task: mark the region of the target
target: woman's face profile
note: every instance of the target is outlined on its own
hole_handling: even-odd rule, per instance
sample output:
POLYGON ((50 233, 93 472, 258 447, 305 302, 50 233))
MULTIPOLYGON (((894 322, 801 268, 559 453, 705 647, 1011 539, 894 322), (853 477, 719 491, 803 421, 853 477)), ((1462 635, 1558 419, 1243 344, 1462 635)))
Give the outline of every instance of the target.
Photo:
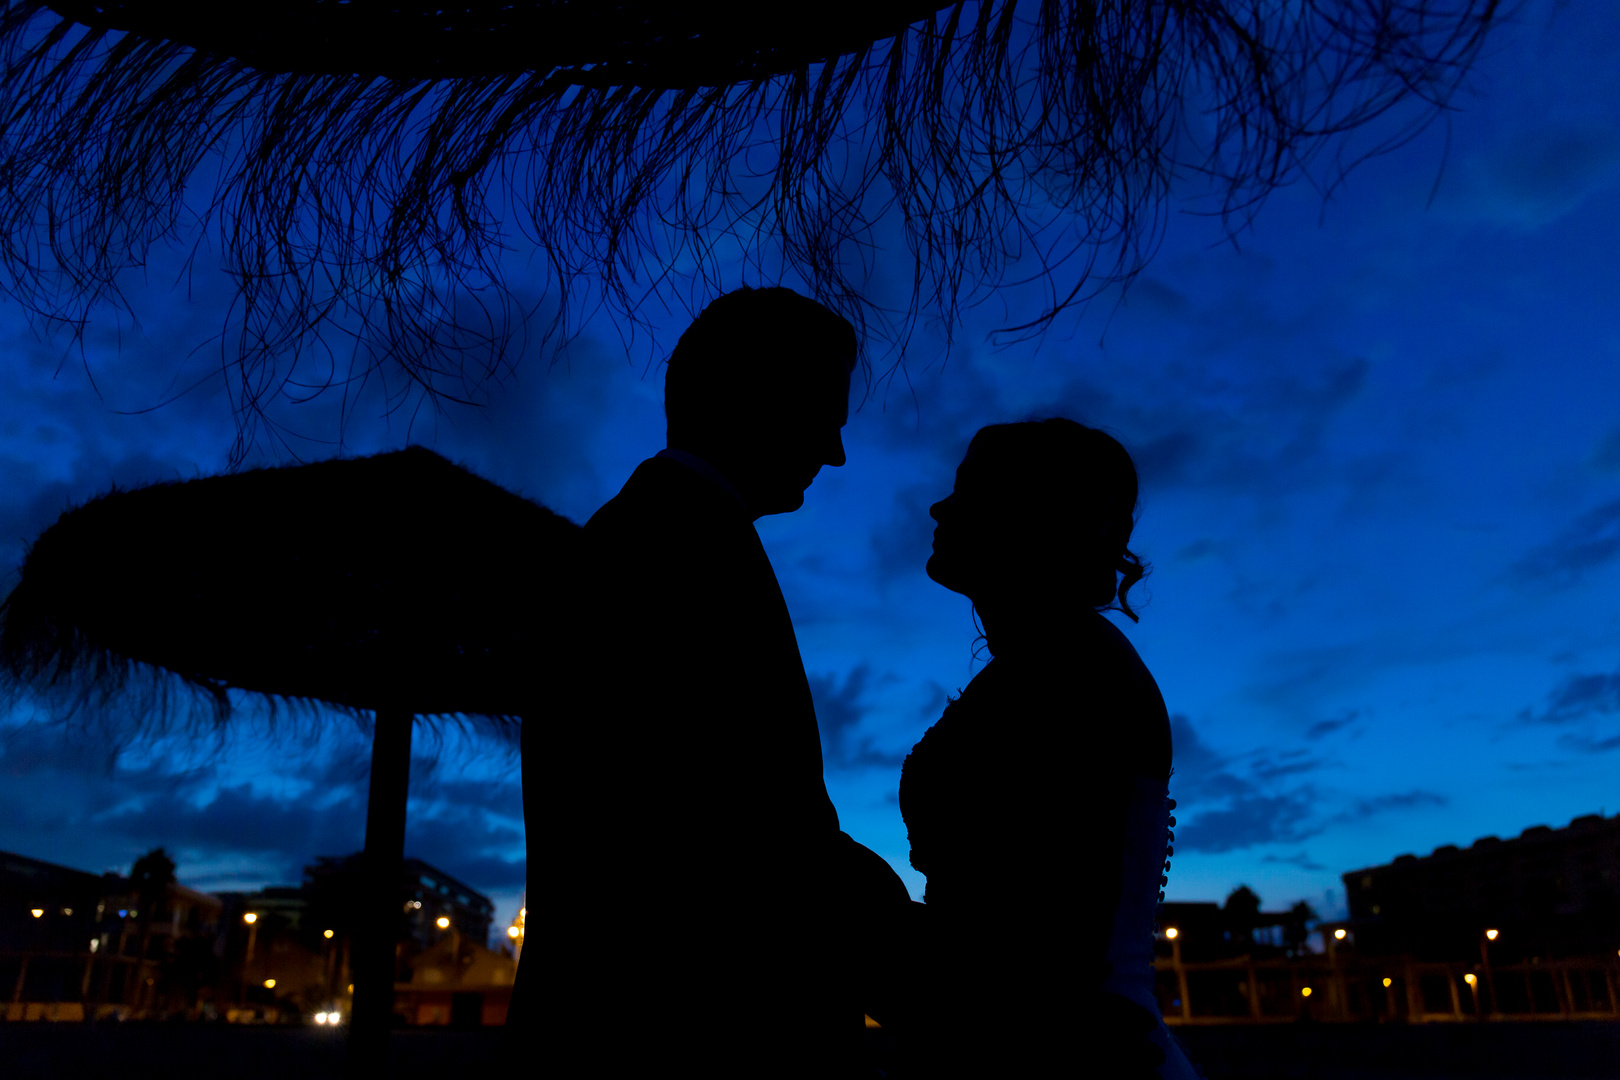
POLYGON ((926 564, 926 571, 931 579, 952 591, 973 597, 980 593, 985 576, 1002 560, 1002 553, 997 551, 998 541, 1008 530, 1003 509, 994 497, 993 477, 988 476, 984 456, 971 447, 956 472, 954 491, 930 507, 930 516, 938 523, 934 533, 933 552, 926 564))

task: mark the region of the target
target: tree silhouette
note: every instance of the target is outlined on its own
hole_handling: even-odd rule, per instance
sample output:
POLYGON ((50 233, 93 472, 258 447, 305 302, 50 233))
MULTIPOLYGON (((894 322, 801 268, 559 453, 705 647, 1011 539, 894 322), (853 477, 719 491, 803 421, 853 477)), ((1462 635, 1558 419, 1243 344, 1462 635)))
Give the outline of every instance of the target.
POLYGON ((1223 908, 1224 921, 1233 942, 1252 944, 1254 930, 1259 920, 1261 901, 1258 895, 1246 885, 1239 885, 1226 898, 1223 908))
POLYGON ((1234 225, 1325 153, 1330 184, 1353 162, 1412 136, 1448 105, 1497 16, 1498 0, 1398 0, 1264 4, 1235 0, 982 0, 829 0, 812 8, 757 5, 743 21, 718 2, 523 3, 467 0, 452 6, 310 0, 179 6, 160 0, 11 0, 0 15, 0 270, 0 287, 40 318, 82 330, 98 301, 122 302, 117 278, 162 238, 201 244, 214 226, 240 292, 235 357, 221 352, 247 444, 266 398, 307 395, 381 369, 429 395, 466 399, 507 364, 505 348, 543 306, 543 333, 566 332, 603 300, 632 327, 649 305, 698 307, 739 273, 802 280, 816 297, 892 343, 902 343, 921 312, 953 326, 961 306, 1016 278, 1043 284, 1043 310, 1007 329, 1032 333, 1102 283, 1131 276, 1155 247, 1172 183, 1202 177, 1234 225), (870 255, 884 220, 896 222, 913 264, 898 297, 869 292, 870 255), (543 297, 519 301, 500 263, 520 228, 547 271, 543 297), (1344 139, 1384 117, 1369 145, 1344 139))
POLYGON ((1318 920, 1320 916, 1306 900, 1299 900, 1289 910, 1290 918, 1284 924, 1284 944, 1291 954, 1296 954, 1302 951, 1309 937, 1309 924, 1318 920))

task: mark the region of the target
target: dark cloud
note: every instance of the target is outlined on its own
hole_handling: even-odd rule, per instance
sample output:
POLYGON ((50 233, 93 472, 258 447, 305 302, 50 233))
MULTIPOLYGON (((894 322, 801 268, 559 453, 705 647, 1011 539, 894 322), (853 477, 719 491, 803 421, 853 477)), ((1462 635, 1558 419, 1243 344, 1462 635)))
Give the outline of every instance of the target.
POLYGON ((1606 738, 1595 738, 1575 733, 1569 733, 1560 737, 1559 744, 1565 748, 1580 753, 1606 753, 1620 748, 1620 733, 1606 738))
POLYGON ((1361 821, 1373 815, 1395 810, 1407 810, 1449 805, 1449 799, 1444 795, 1418 789, 1406 792, 1376 796, 1356 800, 1351 807, 1333 816, 1329 821, 1334 824, 1344 824, 1361 821))
MULTIPOLYGON (((1177 829, 1176 847, 1219 854, 1269 843, 1296 843, 1317 835, 1333 826, 1359 821, 1374 814, 1446 804, 1444 796, 1422 790, 1356 799, 1347 810, 1325 816, 1322 810, 1323 794, 1312 784, 1298 782, 1297 777, 1330 764, 1304 748, 1270 751, 1241 757, 1223 757, 1203 742, 1184 715, 1170 718, 1176 766, 1170 788, 1178 803, 1176 814, 1184 823, 1177 829)), ((1267 857, 1264 861, 1297 862, 1300 857, 1267 857)))
POLYGON ((1591 461, 1594 468, 1607 472, 1620 472, 1620 426, 1609 432, 1593 452, 1591 461))
POLYGON ((1620 555, 1620 498, 1583 514, 1551 542, 1533 549, 1510 569, 1510 577, 1527 585, 1564 587, 1578 583, 1586 573, 1610 562, 1620 555))
POLYGON ((877 748, 875 736, 858 734, 857 729, 872 708, 862 700, 875 684, 893 681, 893 675, 875 676, 871 665, 862 663, 847 673, 841 683, 834 674, 811 675, 809 681, 822 741, 824 765, 828 768, 845 770, 881 767, 896 768, 904 761, 906 751, 885 751, 877 748))
POLYGON ((1178 803, 1177 816, 1183 822, 1177 830, 1176 847, 1187 850, 1222 852, 1275 841, 1297 841, 1314 833, 1309 826, 1315 795, 1307 785, 1284 793, 1272 793, 1238 771, 1234 759, 1222 757, 1200 739, 1186 716, 1174 715, 1171 720, 1175 768, 1170 787, 1178 803))
POLYGON ((1306 852, 1302 851, 1293 855, 1284 857, 1273 854, 1262 856, 1261 863, 1288 865, 1311 871, 1320 871, 1328 868, 1311 860, 1306 852))
POLYGON ((1567 677, 1549 692, 1545 706, 1540 710, 1526 709, 1519 714, 1521 718, 1536 723, 1561 724, 1593 716, 1620 711, 1620 669, 1610 673, 1578 674, 1567 677))
POLYGON ((1359 711, 1352 710, 1340 718, 1323 720, 1315 723, 1306 731, 1306 738, 1313 740, 1319 739, 1351 725, 1359 716, 1359 711))
POLYGON ((1177 830, 1176 847, 1211 853, 1219 853, 1271 842, 1297 842, 1321 832, 1322 826, 1311 822, 1314 806, 1314 795, 1307 787, 1278 795, 1246 795, 1235 798, 1226 808, 1203 811, 1192 821, 1177 830))
MULTIPOLYGON (((363 848, 370 759, 363 735, 353 728, 333 729, 308 746, 253 740, 254 745, 226 744, 194 766, 176 769, 172 759, 149 748, 134 765, 130 754, 117 757, 88 731, 57 724, 0 725, 0 847, 84 868, 125 867, 141 852, 162 844, 180 859, 182 881, 188 864, 209 867, 211 878, 268 877, 271 883, 296 882, 314 856, 347 854, 363 848), (225 768, 252 770, 255 781, 219 782, 225 768), (268 763, 255 763, 252 754, 268 755, 268 763)), ((407 852, 440 867, 481 891, 523 887, 521 791, 515 779, 434 778, 435 758, 427 753, 413 758, 411 810, 407 820, 407 852)))
POLYGON ((1620 171, 1620 142, 1610 125, 1574 126, 1549 122, 1542 117, 1485 152, 1465 162, 1454 194, 1444 188, 1437 204, 1441 210, 1463 218, 1533 230, 1556 221, 1614 182, 1620 171))

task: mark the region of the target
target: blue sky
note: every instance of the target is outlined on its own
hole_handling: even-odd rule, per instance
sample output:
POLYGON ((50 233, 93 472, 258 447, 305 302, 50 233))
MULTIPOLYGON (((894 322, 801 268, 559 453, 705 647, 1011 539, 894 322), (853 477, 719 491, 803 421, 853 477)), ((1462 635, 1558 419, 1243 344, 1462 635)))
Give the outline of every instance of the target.
MULTIPOLYGON (((1234 244, 1191 191, 1173 205, 1163 247, 1127 293, 1109 292, 1033 344, 987 345, 987 333, 1032 298, 1016 291, 973 310, 949 347, 925 329, 907 352, 908 381, 883 384, 850 416, 847 467, 821 473, 800 512, 759 522, 795 621, 821 716, 828 784, 847 831, 886 857, 920 896, 894 796, 902 756, 978 668, 969 605, 922 574, 937 501, 974 430, 985 423, 1058 412, 1113 431, 1135 454, 1144 484, 1135 547, 1153 564, 1140 625, 1120 622, 1159 680, 1174 720, 1179 833, 1168 896, 1214 900, 1246 882, 1272 907, 1307 898, 1325 915, 1343 909, 1338 874, 1395 857, 1620 806, 1612 780, 1620 760, 1620 459, 1620 217, 1620 21, 1602 5, 1528 5, 1493 37, 1458 111, 1411 144, 1360 167, 1328 198, 1305 182, 1276 193, 1234 244)), ((123 868, 156 843, 176 854, 182 879, 211 889, 293 881, 304 862, 362 846, 366 736, 350 719, 239 728, 220 748, 176 739, 130 746, 113 762, 99 736, 34 724, 25 706, 0 725, 0 848, 87 869, 123 868)), ((134 297, 138 321, 107 319, 89 332, 83 355, 32 334, 14 307, 0 307, 0 556, 6 568, 60 511, 108 487, 222 471, 236 430, 217 370, 217 333, 230 286, 201 270, 172 288, 178 259, 160 254, 134 297)), ((364 399, 343 428, 345 451, 362 454, 419 441, 582 522, 663 439, 660 359, 685 323, 671 315, 628 344, 604 316, 587 326, 558 366, 526 359, 481 408, 388 412, 380 395, 364 399)), ((524 880, 516 758, 493 742, 449 729, 413 786, 408 849, 492 895, 509 919, 524 880)), ((337 407, 329 397, 274 413, 312 440, 337 438, 337 407)), ((336 450, 294 441, 306 457, 336 450)))

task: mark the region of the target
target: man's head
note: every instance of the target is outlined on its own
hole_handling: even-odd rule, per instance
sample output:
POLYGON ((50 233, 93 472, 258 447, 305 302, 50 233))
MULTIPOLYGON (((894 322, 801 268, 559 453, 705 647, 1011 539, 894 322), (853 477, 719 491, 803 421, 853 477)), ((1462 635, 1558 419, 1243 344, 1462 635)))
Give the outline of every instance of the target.
POLYGON ((709 304, 682 336, 668 362, 665 395, 668 445, 698 455, 719 471, 739 490, 754 516, 790 512, 803 504, 803 493, 823 465, 841 466, 845 461, 840 431, 847 419, 850 376, 856 362, 857 339, 852 324, 819 304, 784 287, 744 288, 725 294, 709 304))

